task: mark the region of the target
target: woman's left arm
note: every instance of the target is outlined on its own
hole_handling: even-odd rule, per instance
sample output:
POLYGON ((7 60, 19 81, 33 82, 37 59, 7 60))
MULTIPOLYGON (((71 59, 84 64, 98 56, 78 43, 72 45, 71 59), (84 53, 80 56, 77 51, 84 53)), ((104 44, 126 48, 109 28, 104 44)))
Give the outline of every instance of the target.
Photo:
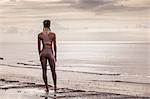
POLYGON ((56 39, 56 35, 54 33, 53 45, 54 43, 54 47, 55 57, 56 62, 57 60, 57 52, 56 39))

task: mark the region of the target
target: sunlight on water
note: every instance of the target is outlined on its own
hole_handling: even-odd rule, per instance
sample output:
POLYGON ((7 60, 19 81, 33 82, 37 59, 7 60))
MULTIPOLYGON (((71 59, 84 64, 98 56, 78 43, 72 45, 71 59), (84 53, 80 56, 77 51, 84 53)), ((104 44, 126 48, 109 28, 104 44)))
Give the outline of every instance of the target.
MULTIPOLYGON (((118 73, 127 77, 127 75, 133 75, 133 77, 141 77, 143 82, 144 81, 148 78, 148 80, 150 75, 149 72, 150 72, 149 67, 149 61, 150 55, 149 57, 150 51, 148 50, 149 48, 149 43, 101 43, 95 42, 94 44, 88 43, 81 43, 77 42, 79 43, 58 43, 58 62, 57 60, 58 69, 63 70, 76 71, 94 73, 112 73, 116 74, 118 73)), ((37 48, 37 44, 33 43, 8 43, 4 42, 6 43, 0 43, 0 57, 3 57, 7 63, 12 64, 16 64, 17 62, 28 63, 29 63, 29 65, 31 60, 31 64, 40 64, 37 48)))

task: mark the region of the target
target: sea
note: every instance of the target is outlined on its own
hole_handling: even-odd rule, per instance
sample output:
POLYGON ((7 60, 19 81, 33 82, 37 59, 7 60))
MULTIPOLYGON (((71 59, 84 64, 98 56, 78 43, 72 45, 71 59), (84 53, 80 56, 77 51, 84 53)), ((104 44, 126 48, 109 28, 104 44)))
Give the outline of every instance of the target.
MULTIPOLYGON (((58 42, 57 43, 57 55, 56 70, 60 71, 73 72, 85 73, 87 74, 103 76, 104 75, 101 80, 112 80, 135 83, 143 83, 150 84, 150 43, 148 42, 138 42, 128 41, 130 42, 120 41, 60 41, 58 42)), ((33 68, 37 68, 41 69, 41 66, 38 53, 38 48, 37 43, 33 42, 1 42, 0 45, 0 57, 4 59, 0 61, 0 67, 3 66, 14 66, 14 68, 18 68, 22 67, 25 68, 29 67, 35 69, 33 68)))

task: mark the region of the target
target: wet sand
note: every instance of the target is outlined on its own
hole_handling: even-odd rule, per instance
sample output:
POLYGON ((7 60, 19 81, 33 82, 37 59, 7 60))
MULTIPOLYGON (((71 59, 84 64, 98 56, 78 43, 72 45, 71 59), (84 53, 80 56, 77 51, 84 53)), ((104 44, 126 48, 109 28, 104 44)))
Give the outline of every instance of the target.
POLYGON ((25 98, 32 99, 46 99, 50 98, 59 99, 57 98, 66 99, 66 98, 73 99, 86 99, 84 98, 93 99, 100 99, 98 98, 104 99, 121 98, 121 99, 134 98, 147 98, 145 97, 132 96, 126 95, 116 94, 112 93, 100 92, 91 91, 77 90, 66 88, 59 88, 57 89, 57 93, 54 93, 53 88, 52 86, 49 86, 50 91, 47 94, 44 90, 44 85, 40 84, 31 83, 27 82, 14 81, 2 79, 0 79, 0 95, 2 99, 16 99, 16 98, 23 99, 27 99, 25 98), (12 97, 13 97, 15 98, 11 98, 12 97))
POLYGON ((43 99, 54 98, 58 98, 67 99, 65 98, 74 99, 100 99, 98 98, 105 99, 117 99, 115 98, 122 99, 137 99, 135 98, 142 99, 149 99, 150 97, 150 84, 146 83, 140 83, 128 82, 115 80, 110 80, 108 81, 101 79, 105 76, 109 78, 109 76, 118 76, 120 75, 101 75, 84 73, 79 72, 57 71, 58 79, 58 93, 54 94, 52 84, 53 86, 53 84, 50 71, 49 69, 48 74, 49 87, 50 91, 47 95, 44 90, 44 84, 42 80, 41 73, 42 73, 40 68, 22 68, 14 67, 7 65, 2 65, 1 63, 0 68, 0 97, 2 97, 2 99, 10 99, 10 97, 19 97, 19 99, 27 99, 25 98, 32 99, 43 99))

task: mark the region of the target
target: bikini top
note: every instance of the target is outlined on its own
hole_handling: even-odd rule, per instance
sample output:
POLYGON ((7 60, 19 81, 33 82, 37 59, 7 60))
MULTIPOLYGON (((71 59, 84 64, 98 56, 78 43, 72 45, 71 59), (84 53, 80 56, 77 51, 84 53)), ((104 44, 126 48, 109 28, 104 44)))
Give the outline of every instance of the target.
POLYGON ((42 33, 44 34, 43 41, 44 45, 51 45, 52 40, 49 38, 48 33, 42 33))

